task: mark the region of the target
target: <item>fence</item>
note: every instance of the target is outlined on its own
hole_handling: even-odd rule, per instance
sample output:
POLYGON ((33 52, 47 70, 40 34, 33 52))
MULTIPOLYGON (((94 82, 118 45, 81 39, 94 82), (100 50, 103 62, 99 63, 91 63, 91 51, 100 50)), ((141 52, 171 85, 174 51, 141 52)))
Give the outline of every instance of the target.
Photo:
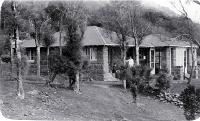
MULTIPOLYGON (((3 79, 10 79, 12 73, 13 76, 16 76, 17 69, 16 66, 13 66, 11 69, 11 65, 12 64, 8 63, 1 62, 0 65, 0 78, 3 79)), ((35 63, 29 63, 29 68, 25 71, 29 71, 25 74, 27 74, 26 76, 32 75, 31 76, 37 75, 37 64, 35 63)), ((43 75, 47 75, 48 73, 48 69, 46 61, 41 61, 41 67, 40 65, 41 71, 41 73, 39 74, 43 75)))
POLYGON ((11 69, 11 64, 9 63, 0 63, 0 78, 5 79, 7 79, 11 77, 12 70, 13 72, 14 70, 15 69, 11 69))

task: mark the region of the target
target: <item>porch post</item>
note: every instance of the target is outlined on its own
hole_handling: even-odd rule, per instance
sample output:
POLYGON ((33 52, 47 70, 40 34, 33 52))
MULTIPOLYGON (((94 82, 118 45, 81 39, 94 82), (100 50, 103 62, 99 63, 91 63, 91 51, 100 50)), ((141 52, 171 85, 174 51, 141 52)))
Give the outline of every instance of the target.
POLYGON ((198 79, 198 72, 197 59, 197 49, 195 47, 194 51, 194 55, 195 65, 195 79, 198 79))
POLYGON ((168 47, 166 50, 166 66, 169 72, 170 75, 172 71, 171 66, 171 47, 168 47))
POLYGON ((155 48, 150 48, 149 52, 149 56, 150 68, 153 68, 153 71, 152 69, 151 74, 155 74, 155 48), (153 62, 152 61, 152 56, 153 56, 153 62), (152 54, 151 51, 153 51, 153 55, 152 54), (152 67, 152 62, 153 64, 153 65, 152 67))
POLYGON ((109 69, 108 60, 108 47, 107 46, 103 46, 103 54, 102 52, 103 56, 103 71, 104 81, 107 81, 105 79, 107 78, 105 78, 107 73, 109 73, 109 69))

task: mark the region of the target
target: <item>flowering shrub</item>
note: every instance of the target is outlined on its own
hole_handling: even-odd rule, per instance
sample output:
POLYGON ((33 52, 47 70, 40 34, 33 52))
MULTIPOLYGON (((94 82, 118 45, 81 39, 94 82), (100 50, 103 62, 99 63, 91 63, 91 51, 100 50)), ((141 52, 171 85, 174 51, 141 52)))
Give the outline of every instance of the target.
POLYGON ((161 92, 159 96, 158 94, 159 101, 171 103, 181 108, 183 107, 183 102, 179 99, 180 95, 178 94, 176 94, 164 92, 162 94, 161 92))

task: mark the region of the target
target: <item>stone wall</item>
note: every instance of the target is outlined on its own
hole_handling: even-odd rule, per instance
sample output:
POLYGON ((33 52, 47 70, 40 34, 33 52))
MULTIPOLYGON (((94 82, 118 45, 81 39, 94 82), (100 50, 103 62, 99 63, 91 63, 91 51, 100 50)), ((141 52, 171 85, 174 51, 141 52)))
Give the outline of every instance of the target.
MULTIPOLYGON (((94 48, 97 48, 97 60, 90 60, 90 66, 88 70, 89 76, 91 78, 94 80, 99 81, 103 81, 104 79, 104 75, 103 60, 103 46, 97 46, 94 48)), ((85 51, 86 48, 90 48, 92 47, 87 47, 83 49, 85 51)), ((88 59, 89 61, 89 56, 87 57, 88 59)))

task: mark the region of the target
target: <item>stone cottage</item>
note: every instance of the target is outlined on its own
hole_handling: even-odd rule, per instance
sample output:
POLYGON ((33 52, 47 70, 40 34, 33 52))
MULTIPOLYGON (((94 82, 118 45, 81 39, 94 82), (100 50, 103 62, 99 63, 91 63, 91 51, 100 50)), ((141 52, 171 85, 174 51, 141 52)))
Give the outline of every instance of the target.
MULTIPOLYGON (((184 76, 188 75, 190 68, 192 64, 190 43, 184 41, 180 41, 174 38, 171 38, 165 35, 156 34, 152 34, 145 37, 140 45, 140 51, 139 49, 140 57, 140 64, 148 66, 152 68, 152 74, 158 73, 159 69, 167 68, 170 74, 174 75, 178 79, 183 79, 184 76)), ((114 81, 116 80, 111 73, 113 63, 119 63, 121 57, 120 42, 117 37, 116 33, 108 31, 99 27, 93 26, 87 26, 82 43, 83 45, 83 51, 87 57, 91 64, 92 70, 92 77, 94 80, 109 81, 114 81)), ((35 61, 36 53, 35 42, 32 38, 32 40, 24 40, 22 45, 25 49, 28 56, 31 61, 35 61)), ((127 57, 135 58, 135 48, 134 39, 130 37, 127 37, 127 57)), ((55 33, 54 37, 56 39, 55 43, 51 45, 50 52, 54 50, 59 48, 59 33, 55 33)), ((46 47, 42 46, 41 49, 41 60, 46 59, 46 47)), ((194 45, 194 56, 196 60, 197 56, 196 52, 197 46, 194 45)), ((62 35, 62 45, 64 45, 64 35, 62 35)), ((194 77, 198 77, 197 70, 194 77)), ((195 62, 195 68, 197 68, 197 61, 195 62)), ((42 70, 42 62, 41 64, 41 72, 46 72, 42 70)))

